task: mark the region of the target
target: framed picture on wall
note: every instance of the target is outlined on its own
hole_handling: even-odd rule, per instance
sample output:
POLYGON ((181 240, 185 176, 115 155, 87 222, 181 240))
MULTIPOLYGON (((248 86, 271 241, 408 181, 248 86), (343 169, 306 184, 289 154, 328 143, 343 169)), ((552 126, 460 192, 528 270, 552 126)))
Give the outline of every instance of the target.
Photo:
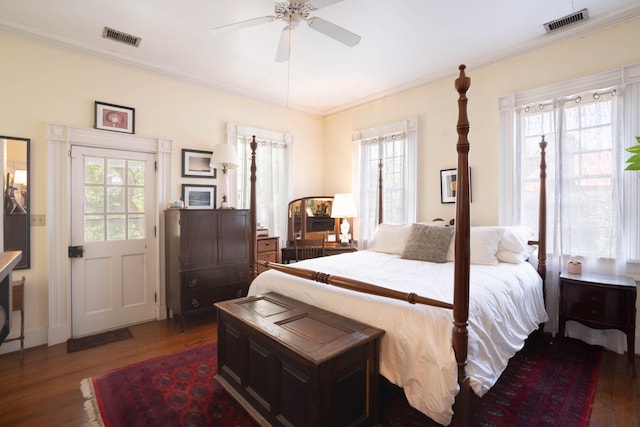
POLYGON ((182 177, 216 178, 216 169, 211 167, 210 165, 213 152, 209 151, 182 149, 182 177))
MULTIPOLYGON (((448 203, 456 203, 457 177, 457 169, 455 168, 453 169, 440 170, 441 186, 441 203, 445 204, 448 203)), ((471 203, 471 170, 469 167, 469 198, 471 203)))
POLYGON ((94 122, 94 128, 97 129, 113 131, 133 134, 135 131, 135 108, 127 107, 95 101, 94 122))
POLYGON ((194 209, 216 209, 216 185, 183 184, 182 187, 182 199, 185 205, 185 208, 194 209))

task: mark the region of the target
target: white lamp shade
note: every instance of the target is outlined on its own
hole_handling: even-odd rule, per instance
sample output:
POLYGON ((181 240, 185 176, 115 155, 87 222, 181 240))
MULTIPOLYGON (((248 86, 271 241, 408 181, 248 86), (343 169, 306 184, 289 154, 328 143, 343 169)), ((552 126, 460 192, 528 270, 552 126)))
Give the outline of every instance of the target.
POLYGON ((356 217, 357 213, 352 193, 338 193, 334 195, 333 203, 331 210, 331 217, 336 218, 349 218, 356 217))
POLYGON ((235 150, 233 146, 229 144, 217 144, 214 148, 212 156, 211 161, 210 167, 214 167, 219 164, 227 169, 233 169, 239 167, 239 161, 235 150))
POLYGON ((27 183, 27 171, 25 170, 16 170, 14 174, 14 184, 19 184, 26 185, 27 183))

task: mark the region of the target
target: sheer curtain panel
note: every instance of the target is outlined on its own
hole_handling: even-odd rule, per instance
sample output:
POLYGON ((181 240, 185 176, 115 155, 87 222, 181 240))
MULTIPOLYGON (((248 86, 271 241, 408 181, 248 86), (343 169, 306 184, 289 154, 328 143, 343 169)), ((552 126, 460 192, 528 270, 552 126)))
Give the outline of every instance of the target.
POLYGON ((287 212, 288 202, 291 197, 289 184, 290 180, 292 139, 290 134, 265 130, 229 123, 227 132, 229 144, 233 144, 237 151, 240 165, 237 169, 237 179, 234 185, 230 185, 230 195, 235 194, 235 206, 248 210, 250 201, 250 166, 251 156, 250 142, 255 134, 257 143, 256 158, 256 198, 257 210, 256 215, 258 224, 268 229, 271 236, 279 236, 281 245, 286 241, 287 225, 287 212))

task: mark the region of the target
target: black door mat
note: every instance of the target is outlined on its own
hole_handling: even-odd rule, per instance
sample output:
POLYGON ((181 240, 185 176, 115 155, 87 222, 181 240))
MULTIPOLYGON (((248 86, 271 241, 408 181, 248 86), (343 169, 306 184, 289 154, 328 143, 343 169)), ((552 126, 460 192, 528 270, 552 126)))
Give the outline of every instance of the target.
POLYGON ((67 353, 75 352, 115 342, 126 340, 133 337, 128 327, 119 329, 108 331, 80 338, 72 338, 67 341, 67 353))

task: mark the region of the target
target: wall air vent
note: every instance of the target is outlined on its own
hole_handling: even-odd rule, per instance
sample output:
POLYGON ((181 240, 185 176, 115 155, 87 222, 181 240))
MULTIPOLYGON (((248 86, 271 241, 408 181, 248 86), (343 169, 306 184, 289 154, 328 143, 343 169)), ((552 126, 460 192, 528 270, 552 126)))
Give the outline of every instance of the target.
POLYGON ((141 41, 141 38, 107 27, 104 27, 102 36, 104 38, 113 40, 130 45, 131 46, 138 47, 141 41))
POLYGON ((575 23, 588 19, 588 11, 586 8, 579 11, 566 16, 556 20, 545 23, 544 26, 547 33, 551 32, 575 23))

